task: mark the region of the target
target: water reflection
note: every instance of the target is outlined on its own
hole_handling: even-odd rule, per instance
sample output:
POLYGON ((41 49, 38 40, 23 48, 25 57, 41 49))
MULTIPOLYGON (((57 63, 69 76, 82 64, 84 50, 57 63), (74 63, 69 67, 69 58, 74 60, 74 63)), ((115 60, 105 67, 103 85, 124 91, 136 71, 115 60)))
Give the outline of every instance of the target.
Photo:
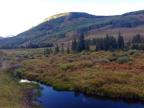
POLYGON ((40 86, 44 89, 41 90, 42 94, 41 95, 37 100, 41 103, 44 108, 144 108, 144 104, 140 103, 128 103, 120 100, 116 100, 116 101, 100 98, 98 98, 88 97, 80 93, 77 93, 69 91, 70 92, 66 91, 57 91, 55 90, 51 87, 43 85, 40 86))

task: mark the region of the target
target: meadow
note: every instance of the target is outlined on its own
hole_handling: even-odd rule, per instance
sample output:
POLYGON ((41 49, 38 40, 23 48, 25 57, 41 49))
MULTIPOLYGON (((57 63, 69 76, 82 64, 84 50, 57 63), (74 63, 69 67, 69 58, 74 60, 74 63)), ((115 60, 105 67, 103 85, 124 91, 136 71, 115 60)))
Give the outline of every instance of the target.
POLYGON ((34 100, 35 96, 34 90, 36 90, 35 88, 36 86, 32 84, 25 84, 19 83, 20 79, 19 79, 13 75, 13 69, 11 68, 12 64, 16 63, 15 56, 13 54, 0 51, 0 108, 38 108, 38 106, 33 104, 32 101, 34 100))
POLYGON ((88 95, 105 97, 121 99, 136 100, 144 101, 144 72, 143 74, 144 66, 144 55, 143 51, 132 50, 126 51, 119 51, 111 52, 107 51, 91 52, 84 52, 73 54, 75 53, 68 54, 62 53, 64 54, 58 53, 60 54, 52 54, 45 56, 44 57, 43 50, 45 49, 28 49, 30 50, 25 49, 14 51, 13 50, 13 54, 14 56, 19 58, 19 63, 22 65, 14 71, 15 76, 26 78, 32 80, 33 80, 53 86, 55 89, 60 90, 71 90, 79 92, 82 92, 88 95), (22 52, 24 53, 19 53, 22 52))

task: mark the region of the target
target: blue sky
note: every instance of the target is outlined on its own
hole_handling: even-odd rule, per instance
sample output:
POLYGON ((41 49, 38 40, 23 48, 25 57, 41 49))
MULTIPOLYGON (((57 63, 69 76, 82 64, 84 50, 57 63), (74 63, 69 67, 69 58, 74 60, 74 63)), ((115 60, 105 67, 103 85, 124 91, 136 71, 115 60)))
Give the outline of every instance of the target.
POLYGON ((73 12, 71 11, 78 12, 86 12, 91 14, 100 15, 112 15, 121 14, 127 12, 139 10, 143 10, 144 8, 144 0, 0 0, 0 36, 15 35, 28 29, 36 25, 42 21, 49 16, 59 13, 66 12, 73 12))

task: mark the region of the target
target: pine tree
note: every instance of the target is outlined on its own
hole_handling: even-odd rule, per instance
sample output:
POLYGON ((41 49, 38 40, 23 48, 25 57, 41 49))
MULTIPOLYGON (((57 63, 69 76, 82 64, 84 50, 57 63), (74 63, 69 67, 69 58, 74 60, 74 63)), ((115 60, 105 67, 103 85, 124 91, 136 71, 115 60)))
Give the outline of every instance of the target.
POLYGON ((78 40, 77 51, 80 52, 84 50, 85 50, 85 44, 84 35, 85 34, 81 33, 78 40))
POLYGON ((44 51, 44 55, 47 56, 51 54, 52 52, 51 48, 45 48, 44 51))
POLYGON ((68 45, 67 50, 67 54, 70 54, 70 50, 68 45))
POLYGON ((116 38, 112 37, 114 36, 109 36, 108 33, 105 38, 100 38, 96 39, 96 51, 102 50, 107 51, 108 50, 113 51, 117 49, 117 43, 116 38))
POLYGON ((109 35, 107 33, 105 39, 104 37, 105 47, 105 51, 109 50, 109 43, 110 45, 109 39, 109 35))
POLYGON ((137 35, 133 37, 132 42, 133 43, 141 43, 143 39, 142 39, 140 34, 137 34, 137 35))
POLYGON ((61 53, 64 53, 64 43, 61 43, 61 53))
POLYGON ((111 45, 112 49, 109 50, 113 51, 116 50, 118 47, 117 48, 118 44, 117 46, 117 41, 115 37, 111 36, 111 45))
POLYGON ((59 47, 60 46, 56 45, 54 53, 56 54, 59 53, 60 49, 59 51, 59 47))
POLYGON ((118 48, 121 49, 125 48, 124 47, 124 41, 123 37, 120 32, 119 32, 117 44, 118 44, 118 48))
POLYGON ((70 53, 70 49, 69 46, 70 46, 68 42, 67 46, 66 51, 68 55, 70 53))
POLYGON ((75 37, 72 42, 71 49, 73 52, 77 52, 77 41, 75 37))
POLYGON ((96 39, 96 51, 103 50, 104 50, 104 46, 103 48, 104 45, 103 42, 104 44, 104 39, 103 38, 100 38, 96 39))
POLYGON ((87 41, 85 41, 85 49, 86 51, 90 51, 90 49, 89 42, 87 41))

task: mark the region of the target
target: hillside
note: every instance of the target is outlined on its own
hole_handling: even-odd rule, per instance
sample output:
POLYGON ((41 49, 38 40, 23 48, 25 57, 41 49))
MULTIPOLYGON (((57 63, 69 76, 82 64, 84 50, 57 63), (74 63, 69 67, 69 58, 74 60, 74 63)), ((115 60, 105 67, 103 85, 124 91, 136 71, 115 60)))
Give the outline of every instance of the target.
POLYGON ((4 38, 0 36, 0 40, 4 38))
POLYGON ((38 46, 47 46, 52 44, 50 43, 62 42, 66 42, 71 40, 74 36, 78 36, 77 34, 82 32, 85 33, 86 37, 89 38, 95 38, 101 36, 105 36, 106 33, 112 34, 115 36, 120 31, 128 41, 133 35, 134 35, 138 33, 143 34, 144 34, 144 11, 142 10, 143 11, 138 11, 134 12, 126 13, 122 15, 110 16, 98 16, 92 15, 85 13, 75 12, 63 13, 52 16, 47 18, 40 24, 22 33, 21 33, 14 37, 7 38, 0 40, 0 47, 3 48, 14 47, 12 48, 19 47, 23 47, 28 46, 31 44, 38 46))

